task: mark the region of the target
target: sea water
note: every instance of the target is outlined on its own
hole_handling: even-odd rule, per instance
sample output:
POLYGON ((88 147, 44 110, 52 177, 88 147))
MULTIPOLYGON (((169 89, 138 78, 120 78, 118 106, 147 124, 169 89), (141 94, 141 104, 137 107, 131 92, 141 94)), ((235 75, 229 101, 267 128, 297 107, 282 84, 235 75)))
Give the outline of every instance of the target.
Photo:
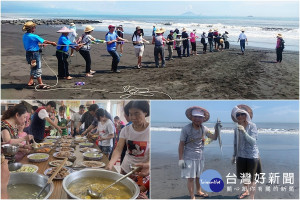
MULTIPOLYGON (((195 28, 199 37, 204 30, 207 34, 210 29, 218 29, 220 33, 229 32, 229 40, 231 44, 237 45, 238 36, 242 32, 239 30, 244 29, 248 39, 248 46, 271 49, 275 49, 276 45, 276 37, 278 33, 283 34, 283 38, 285 41, 285 50, 299 51, 299 18, 261 17, 235 17, 187 16, 155 16, 141 15, 137 16, 133 15, 72 15, 55 15, 49 14, 37 15, 32 15, 30 15, 30 19, 51 19, 55 18, 74 19, 85 19, 98 20, 102 22, 98 24, 92 24, 95 28, 95 30, 102 31, 108 31, 107 27, 111 24, 116 25, 123 25, 125 34, 132 34, 135 30, 136 26, 140 26, 144 29, 145 36, 151 36, 153 25, 159 28, 161 27, 167 30, 165 34, 166 37, 170 30, 177 28, 181 31, 184 26, 187 30, 187 32, 191 32, 195 28)), ((7 15, 2 15, 2 20, 16 18, 29 19, 29 16, 11 16, 7 15)), ((81 25, 77 25, 78 33, 85 28, 85 24, 81 25)))

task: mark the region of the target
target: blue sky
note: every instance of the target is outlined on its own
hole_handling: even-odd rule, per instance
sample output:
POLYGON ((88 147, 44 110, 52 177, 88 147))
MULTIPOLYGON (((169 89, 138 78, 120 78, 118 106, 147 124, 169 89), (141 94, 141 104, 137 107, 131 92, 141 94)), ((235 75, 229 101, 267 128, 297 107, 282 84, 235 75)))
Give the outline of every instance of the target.
POLYGON ((299 101, 257 101, 253 100, 249 101, 217 101, 213 100, 201 101, 187 101, 151 101, 151 120, 154 122, 185 122, 190 121, 186 118, 185 113, 186 109, 192 106, 198 106, 202 107, 206 109, 210 112, 211 121, 216 121, 218 117, 222 122, 231 122, 231 111, 233 107, 239 104, 245 104, 251 107, 254 113, 253 120, 255 122, 269 122, 274 123, 278 122, 291 123, 299 123, 299 101))
POLYGON ((198 15, 209 16, 248 16, 250 15, 258 17, 299 17, 299 5, 298 1, 231 1, 171 1, 114 1, 116 0, 108 1, 43 1, 5 1, 1 0, 2 8, 1 10, 3 14, 8 13, 34 13, 57 13, 74 14, 83 15, 87 14, 100 15, 116 14, 125 15, 180 15, 186 12, 192 12, 198 15))

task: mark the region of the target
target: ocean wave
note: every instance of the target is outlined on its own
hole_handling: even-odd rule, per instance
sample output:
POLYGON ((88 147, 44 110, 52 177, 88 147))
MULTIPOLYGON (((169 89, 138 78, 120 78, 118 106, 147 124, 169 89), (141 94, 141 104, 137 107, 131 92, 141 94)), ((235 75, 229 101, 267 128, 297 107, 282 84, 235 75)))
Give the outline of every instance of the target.
MULTIPOLYGON (((286 129, 267 128, 266 128, 259 128, 258 131, 259 134, 299 134, 299 130, 293 129, 288 130, 286 129)), ((158 127, 151 127, 151 131, 164 132, 181 132, 181 128, 176 128, 158 127)), ((234 132, 234 130, 232 129, 222 129, 221 132, 223 134, 233 134, 234 132)), ((213 128, 209 128, 210 131, 214 132, 214 130, 213 128)))

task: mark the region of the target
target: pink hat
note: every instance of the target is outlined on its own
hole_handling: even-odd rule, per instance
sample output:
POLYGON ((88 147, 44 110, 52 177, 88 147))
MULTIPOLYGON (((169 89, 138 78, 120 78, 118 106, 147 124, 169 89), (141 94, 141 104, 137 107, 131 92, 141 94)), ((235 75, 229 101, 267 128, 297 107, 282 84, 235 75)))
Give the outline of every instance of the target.
POLYGON ((59 30, 58 29, 57 33, 69 33, 73 31, 69 29, 65 26, 63 27, 59 30))

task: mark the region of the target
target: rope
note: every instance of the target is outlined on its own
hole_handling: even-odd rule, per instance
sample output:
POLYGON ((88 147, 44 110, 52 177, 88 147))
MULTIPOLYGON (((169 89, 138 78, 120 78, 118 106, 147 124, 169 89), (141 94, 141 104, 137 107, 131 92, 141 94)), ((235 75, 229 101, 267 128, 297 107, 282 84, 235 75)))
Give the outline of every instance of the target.
POLYGON ((52 86, 44 84, 43 85, 51 88, 46 90, 42 89, 40 89, 38 88, 42 85, 39 84, 35 86, 35 90, 39 92, 42 91, 47 91, 66 90, 76 90, 81 91, 100 92, 112 94, 120 94, 120 99, 127 99, 133 96, 148 97, 152 97, 156 95, 154 94, 161 94, 166 95, 171 101, 172 99, 172 97, 168 94, 164 92, 158 91, 153 91, 148 88, 140 88, 133 86, 128 85, 124 86, 123 87, 123 91, 119 92, 115 92, 109 91, 105 89, 94 89, 96 88, 90 89, 85 89, 81 87, 71 88, 53 88, 56 87, 58 84, 58 77, 54 70, 48 65, 44 58, 43 56, 42 59, 46 65, 53 73, 56 77, 56 83, 52 86))

